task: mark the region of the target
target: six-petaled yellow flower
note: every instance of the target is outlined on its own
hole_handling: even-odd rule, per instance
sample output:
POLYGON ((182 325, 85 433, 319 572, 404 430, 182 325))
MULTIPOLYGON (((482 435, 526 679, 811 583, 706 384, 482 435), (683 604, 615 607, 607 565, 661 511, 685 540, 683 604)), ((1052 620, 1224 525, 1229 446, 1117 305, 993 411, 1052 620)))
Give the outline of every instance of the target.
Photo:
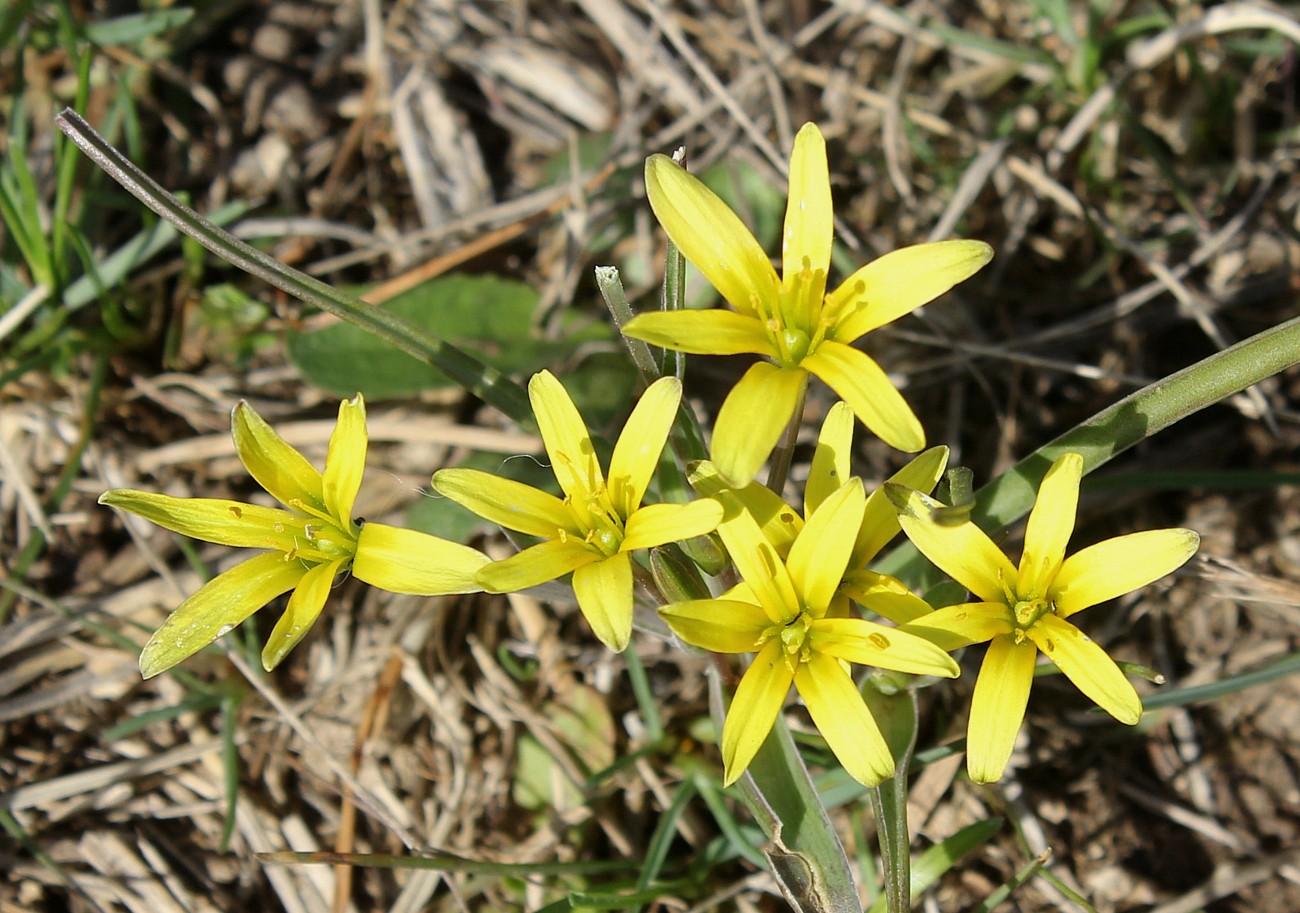
POLYGON ((182 603, 144 646, 139 669, 146 679, 161 673, 219 638, 276 597, 294 591, 262 652, 262 663, 269 672, 300 642, 320 614, 337 574, 348 569, 360 580, 388 591, 420 595, 476 592, 475 574, 489 559, 474 549, 415 531, 354 520, 350 514, 361 483, 368 444, 363 397, 359 395, 340 404, 338 422, 330 438, 324 474, 285 441, 246 403, 240 402, 232 413, 232 431, 237 454, 254 479, 287 509, 216 499, 186 499, 127 489, 110 490, 101 496, 100 503, 139 515, 163 527, 194 538, 229 546, 268 549, 215 577, 182 603))
POLYGON ((690 644, 719 653, 757 653, 738 686, 724 724, 721 745, 727 785, 739 778, 767 737, 793 683, 807 707, 813 721, 846 771, 863 784, 875 785, 894 773, 894 760, 845 663, 858 663, 910 673, 956 677, 958 668, 949 655, 922 637, 858 618, 832 617, 830 612, 861 527, 866 498, 860 480, 850 479, 821 503, 795 537, 784 560, 751 516, 742 512, 721 525, 718 530, 744 582, 721 597, 675 603, 659 610, 678 637, 690 644))
POLYGON ((894 486, 888 487, 905 533, 928 559, 972 592, 978 601, 944 608, 903 626, 949 649, 989 641, 974 691, 967 732, 968 771, 975 782, 993 782, 1002 777, 1024 716, 1038 651, 1042 651, 1085 695, 1122 723, 1135 724, 1142 714, 1141 699, 1113 660, 1068 619, 1082 610, 1138 589, 1182 566, 1197 550, 1199 538, 1194 531, 1178 528, 1138 532, 1097 543, 1066 558, 1065 551, 1074 526, 1083 462, 1077 453, 1066 453, 1056 460, 1045 475, 1027 525, 1022 558, 1017 568, 974 522, 944 523, 934 512, 944 505, 922 494, 894 486))
POLYGON ((622 329, 626 335, 663 347, 696 354, 759 354, 771 360, 754 364, 727 397, 714 425, 711 456, 721 475, 735 488, 752 481, 795 411, 810 372, 826 382, 868 428, 892 446, 905 451, 920 451, 926 442, 921 424, 877 362, 851 345, 863 335, 915 310, 969 277, 992 258, 991 247, 979 241, 958 240, 921 244, 890 252, 858 270, 831 292, 826 291, 833 239, 833 213, 825 142, 816 125, 806 124, 797 135, 789 169, 789 195, 784 227, 781 278, 760 245, 731 209, 698 180, 663 155, 650 156, 646 165, 647 195, 656 216, 673 242, 735 310, 674 311, 639 314, 622 329))
POLYGON ((490 592, 508 592, 528 588, 573 571, 572 583, 579 607, 599 639, 613 650, 622 651, 630 639, 634 605, 632 551, 708 533, 716 527, 722 515, 722 506, 707 498, 687 504, 641 504, 679 407, 682 385, 674 378, 660 378, 645 391, 622 431, 611 457, 608 481, 604 475, 585 424, 559 380, 544 370, 530 380, 529 394, 551 465, 565 497, 561 499, 527 485, 471 469, 442 469, 432 478, 435 490, 505 528, 547 540, 481 569, 477 581, 490 592))
MULTIPOLYGON (((854 415, 845 402, 836 402, 828 412, 821 428, 805 485, 803 516, 787 504, 778 494, 756 481, 736 490, 729 487, 710 461, 692 466, 690 481, 700 495, 717 498, 728 510, 728 517, 743 511, 758 522, 765 536, 784 559, 808 516, 851 476, 850 465, 854 415)), ((838 592, 846 598, 831 605, 830 617, 847 617, 849 598, 898 625, 930 613, 931 607, 895 577, 873 571, 867 566, 900 531, 899 519, 882 486, 867 496, 862 521, 838 592)), ((931 492, 947 465, 948 447, 932 447, 916 457, 887 480, 922 492, 931 492)))

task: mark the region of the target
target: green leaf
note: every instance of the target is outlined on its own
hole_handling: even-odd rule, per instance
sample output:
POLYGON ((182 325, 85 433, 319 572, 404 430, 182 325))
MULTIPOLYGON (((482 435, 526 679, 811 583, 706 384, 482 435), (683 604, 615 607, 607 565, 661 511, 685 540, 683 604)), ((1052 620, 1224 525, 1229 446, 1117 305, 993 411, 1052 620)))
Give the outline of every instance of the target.
MULTIPOLYGON (((595 323, 579 328, 570 323, 558 339, 543 339, 536 328, 540 296, 527 284, 495 276, 448 275, 434 279, 390 300, 381 308, 433 336, 475 353, 493 367, 506 374, 530 374, 569 356, 579 344, 610 337, 608 329, 595 323)), ((287 353, 307 381, 334 394, 345 396, 359 391, 372 401, 416 395, 422 391, 456 386, 446 375, 354 325, 341 322, 313 331, 288 336, 287 353)))
POLYGON ((518 746, 512 796, 520 806, 536 811, 553 808, 561 812, 579 807, 585 802, 580 786, 570 778, 561 762, 552 752, 563 750, 576 762, 579 769, 589 771, 607 766, 614 761, 614 722, 603 697, 593 689, 576 684, 562 697, 542 706, 542 714, 553 726, 554 743, 546 747, 530 733, 521 735, 518 746))
POLYGON ((195 12, 190 8, 174 8, 126 15, 87 25, 85 31, 86 39, 99 46, 115 46, 134 45, 149 37, 178 28, 190 20, 195 12))
POLYGON ((532 420, 526 390, 477 358, 414 325, 282 263, 218 227, 182 203, 120 153, 74 111, 67 108, 54 118, 57 126, 96 163, 143 204, 223 259, 301 300, 371 332, 424 363, 435 365, 463 386, 516 421, 525 424, 532 420))

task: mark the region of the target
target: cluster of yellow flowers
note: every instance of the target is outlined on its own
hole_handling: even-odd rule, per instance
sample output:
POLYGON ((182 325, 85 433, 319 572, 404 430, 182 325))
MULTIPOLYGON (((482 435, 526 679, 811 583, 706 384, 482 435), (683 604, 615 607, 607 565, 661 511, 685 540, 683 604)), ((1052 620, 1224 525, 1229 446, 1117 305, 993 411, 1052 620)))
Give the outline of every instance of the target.
POLYGON ((960 673, 951 651, 988 641, 971 704, 967 750, 970 776, 983 783, 1002 777, 1023 718, 1039 650, 1099 707, 1129 725, 1142 715, 1141 699, 1113 660, 1070 621, 1081 610, 1135 590, 1177 569, 1195 553, 1199 536, 1187 529, 1154 530, 1111 539, 1068 556, 1084 460, 1071 452, 1059 457, 1043 479, 1018 566, 970 519, 950 520, 930 494, 947 466, 947 448, 927 449, 870 495, 849 465, 854 417, 892 446, 915 453, 926 445, 921 424, 879 366, 851 343, 942 294, 990 261, 991 248, 976 240, 921 244, 882 256, 827 292, 833 225, 826 150, 820 131, 810 123, 799 132, 792 157, 781 276, 735 214, 705 186, 663 155, 650 157, 646 170, 649 201, 669 237, 733 308, 639 314, 623 328, 629 337, 688 353, 761 355, 726 398, 713 429, 710 460, 690 468, 698 499, 685 504, 643 504, 683 395, 675 377, 651 383, 636 405, 603 472, 587 428, 561 383, 545 370, 530 380, 529 397, 563 498, 475 469, 444 469, 433 476, 434 489, 499 525, 542 541, 495 563, 474 549, 433 536, 351 518, 368 448, 361 396, 342 403, 322 474, 243 403, 233 413, 236 450, 253 478, 286 509, 114 489, 100 499, 177 532, 226 545, 269 549, 213 579, 182 604, 146 644, 139 663, 146 678, 202 649, 283 592, 294 591, 262 654, 271 670, 308 632, 341 570, 388 591, 419 594, 516 591, 569 574, 580 609, 601 641, 616 652, 627 648, 633 627, 635 553, 716 532, 740 581, 719 595, 664 604, 659 614, 680 640, 716 653, 755 653, 737 688, 720 737, 727 784, 740 777, 761 746, 794 685, 814 722, 849 775, 870 786, 894 774, 894 761, 851 673, 851 664, 950 678, 960 673), (819 377, 841 398, 822 426, 800 512, 753 480, 802 403, 810 374, 819 377), (935 610, 898 580, 866 567, 901 529, 928 559, 971 592, 972 601, 935 610), (854 605, 889 623, 867 620, 854 605))

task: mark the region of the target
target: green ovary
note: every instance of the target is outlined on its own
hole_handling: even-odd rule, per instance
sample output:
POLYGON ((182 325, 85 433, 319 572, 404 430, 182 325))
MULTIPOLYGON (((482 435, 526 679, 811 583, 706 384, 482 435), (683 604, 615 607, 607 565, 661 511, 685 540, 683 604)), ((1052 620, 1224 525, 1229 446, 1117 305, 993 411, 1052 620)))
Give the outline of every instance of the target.
POLYGON ((585 540, 599 551, 605 557, 610 557, 619 552, 623 539, 622 532, 602 525, 589 531, 585 540))
POLYGON ((810 340, 807 334, 798 329, 786 328, 781 330, 779 338, 776 342, 776 348, 782 355, 786 367, 795 367, 809 354, 810 340))
POLYGON ((1040 618, 1047 614, 1056 612, 1054 604, 1044 598, 1015 601, 1012 610, 1014 617, 1016 643, 1021 643, 1025 638, 1025 632, 1034 626, 1040 618))
POLYGON ((811 651, 811 645, 809 635, 811 617, 805 610, 785 624, 772 625, 765 630, 759 639, 758 646, 760 647, 775 637, 782 641, 782 649, 787 665, 793 673, 798 664, 808 661, 811 651))

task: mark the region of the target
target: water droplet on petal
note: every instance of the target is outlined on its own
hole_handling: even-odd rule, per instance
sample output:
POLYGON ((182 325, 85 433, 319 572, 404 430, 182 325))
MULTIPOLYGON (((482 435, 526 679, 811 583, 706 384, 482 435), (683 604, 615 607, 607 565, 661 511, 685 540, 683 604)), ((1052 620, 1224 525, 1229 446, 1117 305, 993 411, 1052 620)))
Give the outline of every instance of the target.
POLYGON ((229 633, 234 629, 234 625, 230 624, 224 624, 218 630, 216 636, 218 638, 223 637, 229 633))
POLYGON ((886 636, 880 633, 876 632, 868 636, 868 641, 878 649, 884 650, 889 648, 890 642, 886 636))

